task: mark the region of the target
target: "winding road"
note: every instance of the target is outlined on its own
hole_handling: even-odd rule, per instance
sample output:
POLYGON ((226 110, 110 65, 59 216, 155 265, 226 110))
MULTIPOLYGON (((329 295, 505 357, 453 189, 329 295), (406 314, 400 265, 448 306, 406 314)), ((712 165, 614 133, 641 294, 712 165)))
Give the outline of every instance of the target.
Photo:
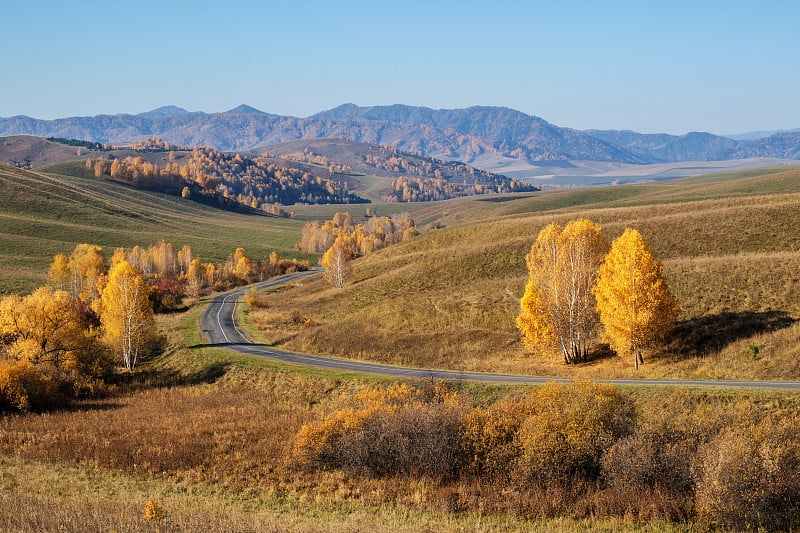
MULTIPOLYGON (((546 376, 533 376, 441 370, 403 367, 290 352, 254 343, 237 324, 238 307, 246 291, 250 289, 252 285, 215 297, 198 321, 207 345, 222 347, 237 353, 265 358, 282 362, 345 371, 376 374, 394 377, 454 381, 462 380, 483 382, 529 384, 543 383, 552 381, 569 382, 569 378, 546 376)), ((708 387, 733 388, 760 388, 786 390, 800 390, 800 382, 774 381, 685 380, 611 379, 594 379, 595 382, 629 386, 708 387)), ((292 274, 253 285, 260 289, 280 285, 299 278, 318 273, 316 270, 292 274)))

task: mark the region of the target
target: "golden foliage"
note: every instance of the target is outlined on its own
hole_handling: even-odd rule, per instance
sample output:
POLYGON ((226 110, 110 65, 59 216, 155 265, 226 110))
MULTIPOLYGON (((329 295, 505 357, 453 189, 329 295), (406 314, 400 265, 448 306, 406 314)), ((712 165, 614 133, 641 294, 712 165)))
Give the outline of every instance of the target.
POLYGON ((153 312, 148 296, 148 290, 140 274, 126 261, 122 261, 110 270, 108 282, 102 293, 102 309, 101 318, 104 339, 122 359, 127 369, 132 371, 135 366, 139 355, 156 334, 153 312))
POLYGON ((520 302, 520 313, 517 318, 517 325, 523 336, 523 343, 532 351, 552 343, 558 345, 567 364, 585 360, 588 356, 588 347, 594 336, 597 322, 594 297, 591 290, 596 278, 597 269, 609 246, 599 226, 587 219, 571 220, 563 229, 553 222, 541 230, 526 258, 529 276, 524 295, 520 302))
POLYGON ((414 220, 406 213, 389 217, 370 216, 364 223, 355 224, 350 213, 336 213, 332 219, 321 224, 316 221, 306 223, 301 230, 301 239, 295 248, 311 253, 323 253, 330 248, 337 238, 341 237, 345 243, 348 251, 352 257, 364 256, 391 245, 410 239, 418 234, 416 228, 414 220))
POLYGON ((60 406, 64 404, 65 400, 60 393, 56 383, 38 367, 27 361, 21 361, 6 360, 0 362, 0 411, 4 408, 25 411, 30 409, 41 410, 60 406))
POLYGON ((150 499, 145 502, 143 509, 143 516, 146 521, 159 521, 163 520, 166 516, 166 512, 164 506, 159 501, 150 499))
POLYGON ((611 249, 600 268, 594 292, 597 299, 597 308, 603 328, 602 336, 620 356, 633 354, 635 369, 643 360, 641 350, 661 340, 671 330, 678 313, 678 307, 671 295, 663 276, 663 265, 654 259, 649 247, 637 230, 629 228, 613 242, 611 249))
POLYGON ((22 297, 15 295, 3 297, 0 301, 0 336, 6 339, 6 352, 10 358, 27 361, 36 364, 43 361, 49 361, 58 366, 68 354, 85 349, 88 342, 82 327, 80 312, 66 291, 53 291, 48 287, 41 287, 29 296, 22 297))
MULTIPOLYGON (((82 243, 76 245, 68 260, 68 269, 70 277, 70 288, 73 298, 82 300, 86 302, 92 302, 98 297, 101 290, 102 278, 106 268, 106 260, 102 250, 99 246, 82 243)), ((64 267, 57 265, 62 261, 57 255, 50 269, 58 270, 64 267)))
POLYGON ((337 288, 343 288, 346 281, 350 274, 350 255, 347 250, 345 240, 340 236, 335 241, 333 245, 325 252, 320 260, 320 264, 324 269, 324 277, 330 284, 337 288))
POLYGON ((556 482, 567 484, 583 479, 592 480, 599 476, 601 457, 617 440, 630 432, 633 426, 634 408, 631 400, 612 386, 587 382, 579 382, 572 384, 549 383, 531 392, 521 403, 530 414, 521 423, 518 435, 518 446, 522 449, 514 474, 522 483, 531 482, 545 483, 556 482))

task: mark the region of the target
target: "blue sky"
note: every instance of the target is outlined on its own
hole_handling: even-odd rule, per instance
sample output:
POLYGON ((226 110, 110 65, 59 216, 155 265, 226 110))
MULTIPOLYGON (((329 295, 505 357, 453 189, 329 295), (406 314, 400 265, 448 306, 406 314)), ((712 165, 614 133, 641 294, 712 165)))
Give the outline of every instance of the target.
POLYGON ((65 2, 28 0, 5 3, 1 36, 0 116, 27 115, 39 118, 141 112, 169 104, 206 112, 223 111, 245 103, 271 113, 305 116, 349 101, 361 105, 404 104, 443 108, 495 105, 514 108, 566 127, 681 133, 704 130, 720 134, 800 127, 800 47, 796 35, 800 1, 716 1, 493 1, 319 2, 265 2, 233 0, 224 2, 65 2))

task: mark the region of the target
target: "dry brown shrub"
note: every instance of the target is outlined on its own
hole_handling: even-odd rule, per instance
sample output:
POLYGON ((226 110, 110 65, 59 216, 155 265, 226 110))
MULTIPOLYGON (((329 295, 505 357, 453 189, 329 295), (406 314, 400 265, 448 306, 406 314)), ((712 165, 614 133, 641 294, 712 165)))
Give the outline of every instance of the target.
POLYGON ((254 288, 250 288, 245 294, 245 302, 249 310, 260 309, 265 309, 269 307, 267 295, 265 293, 261 292, 254 288))
POLYGON ((698 520, 702 526, 726 529, 796 530, 800 525, 800 421, 795 417, 778 419, 770 417, 761 422, 744 427, 734 427, 722 432, 702 449, 695 467, 696 485, 696 510, 698 520))
POLYGON ((394 384, 387 388, 366 388, 355 397, 355 407, 348 407, 335 411, 320 421, 304 425, 297 433, 294 455, 301 464, 366 472, 379 476, 432 476, 443 479, 455 477, 461 460, 461 420, 469 408, 461 396, 438 386, 429 392, 404 384, 394 384))

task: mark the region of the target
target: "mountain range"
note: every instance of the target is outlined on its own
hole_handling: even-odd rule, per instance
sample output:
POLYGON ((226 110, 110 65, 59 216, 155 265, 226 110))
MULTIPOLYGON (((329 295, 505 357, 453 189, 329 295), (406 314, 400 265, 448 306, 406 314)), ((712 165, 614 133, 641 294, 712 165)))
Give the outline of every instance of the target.
POLYGON ((298 139, 317 138, 347 138, 379 145, 388 144, 403 150, 446 159, 456 159, 469 163, 489 157, 524 161, 529 164, 546 166, 569 161, 593 161, 635 164, 649 164, 694 161, 717 161, 754 158, 800 159, 800 131, 778 132, 763 138, 737 139, 699 132, 679 136, 666 134, 643 134, 630 131, 604 130, 578 130, 556 126, 541 118, 503 107, 478 106, 462 109, 435 109, 402 105, 363 107, 352 104, 344 105, 304 118, 272 114, 244 105, 219 113, 191 112, 176 106, 168 106, 135 115, 126 114, 41 120, 25 116, 0 118, 0 136, 19 135, 70 138, 114 144, 124 144, 155 136, 176 144, 187 146, 204 145, 227 151, 259 149, 298 139))

